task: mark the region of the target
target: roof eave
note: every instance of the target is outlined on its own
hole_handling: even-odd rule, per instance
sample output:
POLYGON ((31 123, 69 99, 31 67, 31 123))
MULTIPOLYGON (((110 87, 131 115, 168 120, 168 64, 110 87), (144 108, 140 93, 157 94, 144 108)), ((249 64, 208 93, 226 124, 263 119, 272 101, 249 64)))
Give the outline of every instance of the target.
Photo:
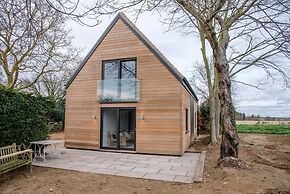
POLYGON ((198 100, 198 98, 191 86, 187 79, 184 77, 183 81, 184 83, 187 87, 189 91, 195 99, 197 102, 198 100))

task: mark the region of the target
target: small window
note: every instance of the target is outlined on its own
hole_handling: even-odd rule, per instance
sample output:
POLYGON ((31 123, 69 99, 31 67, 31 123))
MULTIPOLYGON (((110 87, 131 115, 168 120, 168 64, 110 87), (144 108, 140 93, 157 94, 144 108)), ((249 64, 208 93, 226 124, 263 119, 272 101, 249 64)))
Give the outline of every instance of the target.
POLYGON ((189 132, 188 123, 188 109, 185 109, 185 133, 187 134, 189 132))
POLYGON ((195 112, 195 128, 197 128, 197 116, 198 116, 197 112, 195 112))

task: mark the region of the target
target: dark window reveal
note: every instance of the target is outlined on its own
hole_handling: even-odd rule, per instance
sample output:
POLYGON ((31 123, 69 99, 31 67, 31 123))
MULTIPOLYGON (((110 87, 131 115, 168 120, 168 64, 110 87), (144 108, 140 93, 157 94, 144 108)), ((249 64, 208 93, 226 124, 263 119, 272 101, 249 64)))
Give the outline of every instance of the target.
POLYGON ((188 109, 185 109, 185 126, 186 124, 185 129, 185 133, 188 133, 189 132, 188 123, 188 109))

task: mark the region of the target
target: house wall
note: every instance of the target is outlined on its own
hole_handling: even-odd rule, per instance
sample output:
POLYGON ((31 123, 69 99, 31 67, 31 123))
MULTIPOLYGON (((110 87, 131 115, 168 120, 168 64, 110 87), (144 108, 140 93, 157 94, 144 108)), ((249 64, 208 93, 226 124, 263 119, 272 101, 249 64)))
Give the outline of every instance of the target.
POLYGON ((182 113, 182 127, 181 131, 182 139, 182 145, 181 143, 182 149, 182 153, 184 153, 189 146, 192 141, 193 138, 194 140, 197 136, 197 126, 196 122, 197 122, 196 116, 197 112, 197 102, 195 99, 193 103, 194 109, 194 118, 196 118, 192 121, 191 118, 190 114, 192 114, 190 103, 191 103, 191 96, 187 89, 183 86, 182 89, 182 105, 181 109, 182 113), (186 133, 186 109, 188 109, 188 133, 186 133), (191 126, 191 122, 193 122, 194 122, 194 127, 193 134, 190 133, 192 133, 191 126), (192 136, 192 140, 191 138, 192 136))
POLYGON ((181 143, 182 148, 182 152, 186 152, 185 151, 188 147, 190 143, 190 138, 191 132, 190 127, 191 119, 189 115, 191 111, 190 110, 190 95, 187 90, 183 87, 182 88, 182 108, 181 106, 182 114, 182 131, 181 129, 182 137, 182 145, 181 143), (188 109, 188 126, 187 126, 190 132, 186 133, 186 109, 188 109))
POLYGON ((197 125, 198 119, 197 118, 198 114, 197 116, 198 112, 198 110, 199 106, 198 108, 198 103, 195 99, 194 102, 194 116, 195 120, 194 127, 194 133, 192 137, 192 140, 190 141, 192 141, 197 138, 198 134, 197 132, 198 128, 197 130, 197 125))
POLYGON ((154 55, 123 22, 119 19, 76 77, 67 90, 66 100, 65 131, 65 146, 68 147, 94 149, 100 149, 100 111, 101 107, 136 107, 136 152, 141 153, 148 153, 178 155, 183 153, 181 129, 181 94, 182 87, 180 83, 154 55), (103 104, 98 103, 96 91, 97 85, 97 80, 101 79, 101 72, 102 61, 106 60, 126 58, 132 58, 137 56, 137 77, 141 82, 141 91, 140 95, 141 99, 138 103, 125 103, 103 104), (144 120, 140 120, 140 115, 144 115, 144 120))

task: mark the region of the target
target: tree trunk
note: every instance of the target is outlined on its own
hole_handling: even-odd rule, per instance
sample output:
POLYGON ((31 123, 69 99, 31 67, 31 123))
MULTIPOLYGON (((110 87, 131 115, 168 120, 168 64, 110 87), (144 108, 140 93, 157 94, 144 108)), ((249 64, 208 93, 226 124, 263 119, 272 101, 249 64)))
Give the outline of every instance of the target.
POLYGON ((223 131, 222 134, 222 140, 220 150, 220 157, 219 162, 228 157, 238 158, 238 151, 239 139, 238 134, 236 129, 235 116, 235 112, 234 107, 232 102, 231 91, 231 84, 229 76, 229 67, 226 56, 226 49, 219 48, 215 54, 216 62, 215 66, 216 66, 217 73, 219 78, 219 95, 221 111, 221 119, 223 131))
POLYGON ((14 84, 13 76, 12 72, 9 72, 7 75, 7 85, 9 88, 13 88, 13 82, 14 84))
POLYGON ((203 57, 204 65, 206 72, 207 84, 209 93, 209 97, 210 119, 210 130, 211 144, 216 144, 217 142, 215 116, 215 100, 214 87, 212 84, 212 80, 211 76, 210 65, 207 57, 206 50, 205 35, 204 31, 201 30, 201 28, 199 28, 200 39, 201 43, 201 52, 203 57))
POLYGON ((216 99, 215 106, 215 119, 216 135, 217 139, 219 139, 220 133, 220 110, 221 112, 220 107, 220 102, 218 94, 218 92, 215 96, 215 101, 216 99))
POLYGON ((211 140, 211 144, 216 144, 217 142, 216 130, 215 115, 216 111, 215 110, 215 97, 214 95, 210 95, 210 107, 209 105, 210 111, 210 128, 211 132, 210 134, 211 140))
POLYGON ((220 103, 218 91, 219 91, 218 86, 219 88, 219 80, 216 69, 215 67, 214 74, 214 87, 213 85, 214 89, 215 103, 215 119, 216 135, 218 141, 220 134, 220 103))

